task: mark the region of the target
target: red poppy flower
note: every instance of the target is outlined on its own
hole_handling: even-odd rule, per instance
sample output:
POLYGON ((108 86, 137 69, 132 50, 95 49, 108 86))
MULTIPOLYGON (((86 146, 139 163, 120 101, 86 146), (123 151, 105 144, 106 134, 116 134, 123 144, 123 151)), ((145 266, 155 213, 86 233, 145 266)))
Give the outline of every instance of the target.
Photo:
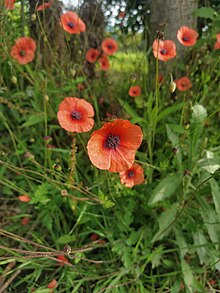
POLYGON ((50 1, 46 3, 44 3, 38 6, 36 10, 38 11, 42 11, 50 7, 53 2, 53 0, 50 1))
POLYGON ((143 136, 141 128, 138 126, 131 124, 129 120, 117 119, 112 122, 106 122, 102 128, 93 132, 89 140, 87 145, 88 153, 90 159, 93 165, 102 170, 108 170, 111 172, 121 172, 126 170, 131 167, 134 162, 135 152, 139 147, 142 141, 143 136))
POLYGON ((53 289, 57 287, 58 284, 56 280, 54 279, 48 284, 47 288, 53 289))
POLYGON ((14 8, 14 6, 15 0, 5 0, 4 2, 6 10, 13 10, 14 8))
POLYGON ((135 97, 140 96, 141 92, 141 90, 140 86, 133 86, 129 89, 129 93, 128 93, 131 97, 135 97))
POLYGON ((176 80, 175 81, 176 85, 178 89, 178 90, 182 91, 186 91, 190 89, 192 86, 192 84, 189 78, 185 76, 176 80))
POLYGON ((166 40, 164 41, 156 39, 155 39, 153 43, 153 53, 155 58, 157 58, 157 53, 158 55, 158 59, 162 61, 167 61, 175 57, 176 55, 176 46, 174 42, 170 40, 166 40), (158 49, 158 45, 159 43, 159 47, 158 49))
POLYGON ((23 225, 27 225, 29 223, 30 219, 29 217, 25 217, 21 219, 21 224, 23 225))
POLYGON ((182 45, 187 46, 191 46, 195 45, 196 42, 198 37, 198 33, 194 30, 186 26, 182 26, 178 31, 177 34, 177 38, 182 45))
POLYGON ((27 202, 31 201, 31 198, 27 195, 22 195, 17 198, 22 202, 27 202))
POLYGON ((103 52, 107 55, 112 55, 118 50, 118 46, 116 41, 114 39, 110 38, 107 38, 103 40, 101 45, 103 52))
POLYGON ((64 266, 66 264, 64 263, 69 263, 68 259, 63 255, 59 255, 56 257, 60 265, 60 266, 64 266))
POLYGON ((20 37, 22 38, 19 38, 15 41, 15 45, 12 47, 10 55, 14 58, 21 64, 26 64, 31 62, 34 58, 34 54, 36 50, 36 44, 34 40, 32 38, 28 37, 20 37))
POLYGON ((103 55, 101 55, 103 56, 99 58, 98 61, 100 65, 101 70, 107 71, 108 69, 109 71, 110 65, 109 60, 107 56, 103 55))
POLYGON ((69 11, 61 16, 61 24, 64 30, 71 34, 80 34, 80 33, 85 31, 86 30, 86 26, 85 24, 75 12, 69 11))
POLYGON ((94 111, 92 105, 83 99, 81 99, 74 97, 67 97, 60 103, 59 107, 58 114, 57 114, 60 126, 63 128, 67 131, 74 132, 78 132, 78 133, 90 131, 93 127, 94 123, 94 121, 92 117, 94 116, 94 111))
POLYGON ((90 48, 86 53, 86 60, 91 63, 94 63, 97 59, 100 54, 100 51, 96 49, 92 48, 90 48))
POLYGON ((220 34, 217 34, 216 37, 217 40, 214 46, 215 51, 216 50, 219 50, 220 48, 220 34))
POLYGON ((130 187, 130 188, 136 185, 140 184, 144 182, 144 171, 142 167, 138 164, 134 163, 129 169, 123 172, 120 172, 120 177, 121 183, 125 185, 126 187, 130 187))

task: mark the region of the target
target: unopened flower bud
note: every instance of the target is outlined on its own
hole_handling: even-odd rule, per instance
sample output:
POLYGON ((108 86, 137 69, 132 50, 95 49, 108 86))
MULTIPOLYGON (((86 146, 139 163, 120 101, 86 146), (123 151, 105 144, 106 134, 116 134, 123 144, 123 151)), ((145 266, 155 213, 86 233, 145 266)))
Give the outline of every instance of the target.
POLYGON ((74 77, 76 74, 76 70, 74 69, 70 69, 70 74, 74 77))
POLYGON ((31 21, 33 21, 33 23, 36 19, 36 14, 35 13, 31 15, 31 21))
POLYGON ((47 142, 48 142, 52 141, 52 137, 48 136, 44 136, 43 139, 47 142))
POLYGON ((176 83, 173 81, 171 81, 169 85, 169 89, 170 93, 174 93, 176 89, 176 83))
POLYGON ((62 170, 62 168, 60 164, 54 164, 52 167, 53 169, 59 172, 63 171, 62 170))
POLYGON ((190 125, 188 124, 190 123, 184 123, 184 129, 187 130, 188 130, 190 125))
POLYGON ((11 81, 13 84, 17 84, 17 78, 14 76, 12 76, 11 81))
POLYGON ((49 101, 49 97, 50 96, 46 95, 45 94, 44 99, 47 103, 49 101))
POLYGON ((61 195, 65 197, 66 196, 68 196, 68 192, 65 188, 64 190, 61 190, 61 195))
POLYGON ((34 155, 28 152, 24 154, 24 157, 28 159, 29 160, 33 160, 34 159, 34 155))

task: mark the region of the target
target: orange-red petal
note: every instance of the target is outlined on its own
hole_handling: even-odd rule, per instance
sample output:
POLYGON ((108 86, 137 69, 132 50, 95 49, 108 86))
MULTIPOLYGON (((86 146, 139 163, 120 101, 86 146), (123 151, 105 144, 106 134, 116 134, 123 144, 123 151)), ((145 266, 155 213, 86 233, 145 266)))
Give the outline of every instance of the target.
POLYGON ((191 29, 190 28, 186 26, 183 26, 178 30, 177 34, 177 38, 182 45, 187 46, 192 46, 196 44, 198 36, 199 36, 197 32, 195 30, 191 29))
POLYGON ((118 50, 118 46, 116 41, 114 39, 110 38, 107 38, 103 40, 101 45, 103 52, 107 55, 112 55, 118 50))
POLYGON ((175 57, 176 55, 176 46, 174 42, 170 40, 166 40, 164 41, 156 39, 155 39, 152 46, 153 50, 154 57, 157 58, 162 61, 167 61, 175 57))
POLYGON ((84 22, 81 19, 75 12, 69 11, 68 12, 62 15, 60 19, 61 24, 64 30, 71 34, 80 34, 80 33, 85 31, 86 30, 86 26, 84 22))
POLYGON ((126 187, 130 187, 130 188, 134 186, 140 184, 144 182, 144 171, 142 167, 138 164, 134 163, 129 169, 125 171, 120 173, 120 177, 121 183, 125 185, 126 187))

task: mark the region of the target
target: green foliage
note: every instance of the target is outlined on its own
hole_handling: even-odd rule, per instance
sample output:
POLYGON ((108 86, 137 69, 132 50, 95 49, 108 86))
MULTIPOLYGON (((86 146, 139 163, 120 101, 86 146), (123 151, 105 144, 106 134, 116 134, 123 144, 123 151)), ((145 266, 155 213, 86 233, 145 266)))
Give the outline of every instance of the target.
MULTIPOLYGON (((17 2, 15 13, 3 11, 5 34, 1 33, 2 50, 0 54, 1 77, 0 100, 0 185, 1 189, 0 270, 4 282, 0 286, 10 280, 7 290, 11 292, 51 292, 47 285, 55 278, 59 284, 53 292, 150 292, 205 292, 219 288, 220 203, 219 90, 219 51, 212 50, 214 43, 213 36, 218 30, 219 15, 212 7, 201 7, 194 15, 210 20, 214 30, 203 34, 195 47, 191 48, 188 64, 178 61, 163 66, 151 58, 153 54, 141 50, 143 34, 130 35, 119 32, 117 36, 121 49, 116 55, 110 57, 111 69, 107 72, 101 72, 98 64, 86 66, 85 53, 90 42, 90 35, 80 36, 65 36, 65 45, 76 44, 72 53, 80 52, 75 63, 63 64, 54 62, 52 66, 44 66, 39 57, 46 47, 38 44, 37 58, 31 64, 19 65, 10 55, 10 49, 19 34, 17 29, 21 22, 19 12, 21 2, 17 2), (100 170, 91 165, 87 152, 87 143, 92 132, 80 133, 75 136, 76 148, 71 150, 74 136, 60 127, 57 118, 58 107, 63 98, 69 96, 83 98, 90 102, 95 110, 95 131, 113 115, 139 125, 143 132, 143 141, 136 154, 136 162, 144 168, 145 182, 129 189, 121 183, 119 174, 100 170), (176 91, 171 95, 169 91, 170 71, 175 78, 176 70, 182 70, 181 74, 189 76, 193 86, 186 92, 176 91), (142 90, 141 96, 133 98, 128 95, 131 85, 139 85, 142 90), (157 84, 157 71, 167 70, 162 83, 157 84), (18 199, 22 194, 30 197, 30 202, 22 202, 18 199), (67 258, 63 263, 57 260, 57 255, 67 258), (87 73, 92 68, 92 76, 87 73), (77 85, 83 84, 84 90, 77 85)), ((45 33, 40 26, 40 37, 45 33)), ((128 22, 136 17, 129 15, 128 22)), ((56 57, 51 47, 52 59, 56 57)), ((25 30, 29 31, 26 23, 25 30)))

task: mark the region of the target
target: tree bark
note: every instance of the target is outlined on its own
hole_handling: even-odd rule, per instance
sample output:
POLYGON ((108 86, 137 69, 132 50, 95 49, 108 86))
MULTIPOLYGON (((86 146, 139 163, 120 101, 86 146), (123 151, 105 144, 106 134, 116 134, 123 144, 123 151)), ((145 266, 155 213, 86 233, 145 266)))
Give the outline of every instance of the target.
POLYGON ((147 0, 147 5, 150 10, 150 14, 148 15, 149 19, 148 23, 150 36, 150 41, 152 45, 152 43, 157 31, 164 25, 165 39, 173 40, 176 43, 178 55, 177 58, 184 58, 184 48, 177 39, 177 33, 178 29, 182 26, 187 26, 191 28, 196 29, 197 25, 197 20, 195 16, 193 16, 193 12, 197 9, 198 5, 198 0, 154 0, 147 0))

